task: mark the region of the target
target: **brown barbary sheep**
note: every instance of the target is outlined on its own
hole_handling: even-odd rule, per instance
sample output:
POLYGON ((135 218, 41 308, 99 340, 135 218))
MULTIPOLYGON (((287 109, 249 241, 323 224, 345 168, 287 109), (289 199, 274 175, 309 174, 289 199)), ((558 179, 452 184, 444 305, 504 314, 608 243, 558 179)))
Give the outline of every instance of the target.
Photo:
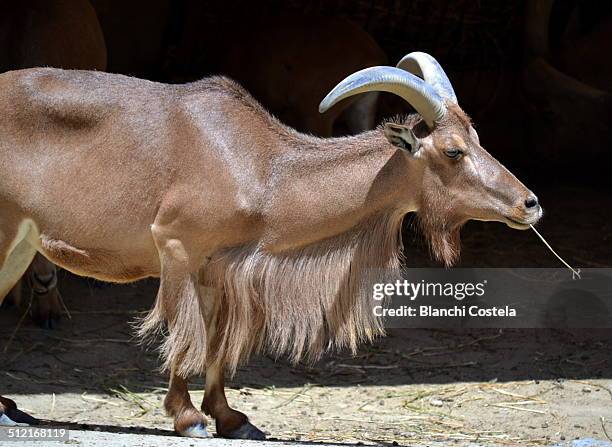
MULTIPOLYGON (((253 352, 288 353, 292 360, 316 359, 328 348, 350 348, 384 332, 369 306, 370 292, 359 278, 370 271, 384 271, 391 276, 398 275, 402 250, 400 227, 405 214, 416 211, 436 257, 451 265, 459 254, 459 227, 469 219, 497 221, 522 230, 540 219, 542 212, 535 195, 480 146, 478 135, 458 105, 451 84, 436 60, 425 53, 410 53, 395 67, 378 66, 356 72, 338 84, 321 103, 322 112, 346 97, 365 92, 388 91, 406 99, 418 113, 356 136, 326 139, 301 134, 273 119, 246 91, 228 79, 215 77, 184 85, 166 85, 114 74, 41 68, 0 74, 0 297, 5 297, 37 252, 70 272, 107 281, 126 282, 148 277, 161 277, 155 308, 142 323, 141 335, 152 334, 165 322, 168 333, 161 350, 172 380, 165 404, 180 435, 208 437, 205 416, 194 407, 187 392, 188 376, 206 373, 206 390, 202 410, 216 419, 217 433, 224 437, 261 439, 265 436, 243 414, 229 407, 224 392, 224 372, 231 372, 253 352)), ((0 419, 4 424, 30 420, 3 397, 0 419)))

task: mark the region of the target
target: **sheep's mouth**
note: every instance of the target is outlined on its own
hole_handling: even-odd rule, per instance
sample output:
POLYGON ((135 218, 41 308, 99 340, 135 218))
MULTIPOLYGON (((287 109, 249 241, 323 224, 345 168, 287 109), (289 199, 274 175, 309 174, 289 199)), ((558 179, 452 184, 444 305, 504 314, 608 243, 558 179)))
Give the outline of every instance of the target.
POLYGON ((475 218, 474 220, 498 222, 505 223, 509 227, 514 229, 523 230, 529 229, 531 225, 536 224, 540 220, 542 213, 537 213, 539 214, 528 219, 521 220, 503 214, 496 217, 484 218, 475 218))
POLYGON ((529 229, 531 225, 535 224, 539 220, 540 216, 536 216, 535 218, 524 220, 519 220, 506 216, 505 217, 505 223, 510 227, 514 229, 523 230, 529 229))

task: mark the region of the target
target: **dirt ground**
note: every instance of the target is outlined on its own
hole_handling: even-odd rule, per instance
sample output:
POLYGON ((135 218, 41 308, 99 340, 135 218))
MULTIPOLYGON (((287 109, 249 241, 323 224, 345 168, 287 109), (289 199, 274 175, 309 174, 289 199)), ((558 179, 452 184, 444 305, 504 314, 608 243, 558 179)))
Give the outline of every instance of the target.
MULTIPOLYGON (((559 441, 586 438, 609 439, 612 435, 612 329, 606 330, 394 330, 372 346, 363 346, 356 358, 344 352, 328 356, 312 367, 291 365, 261 356, 239 370, 230 383, 227 398, 273 438, 288 440, 410 444, 454 440, 458 446, 474 442, 514 445, 551 445, 559 441)), ((65 317, 58 329, 43 331, 26 320, 9 343, 22 311, 11 308, 0 313, 0 391, 35 416, 64 424, 107 431, 168 434, 173 422, 163 414, 162 402, 168 378, 157 371, 159 364, 156 352, 138 347, 128 322, 151 307, 156 288, 155 279, 125 286, 103 285, 61 272, 61 289, 72 318, 65 317)), ((548 216, 540 228, 551 244, 573 264, 584 267, 610 267, 612 242, 612 199, 569 189, 561 202, 559 190, 539 194, 544 207, 549 200, 548 216)), ((495 266, 550 267, 559 265, 531 232, 516 232, 501 225, 472 223, 464 231, 463 266, 495 266)), ((424 247, 412 237, 407 224, 408 265, 429 265, 424 247)), ((201 378, 192 382, 192 397, 197 406, 203 397, 201 378)))

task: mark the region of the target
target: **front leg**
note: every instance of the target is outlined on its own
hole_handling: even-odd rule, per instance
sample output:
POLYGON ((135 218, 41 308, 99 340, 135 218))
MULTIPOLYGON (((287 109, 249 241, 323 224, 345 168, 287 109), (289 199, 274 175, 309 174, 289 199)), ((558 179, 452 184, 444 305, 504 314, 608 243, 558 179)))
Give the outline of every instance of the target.
POLYGON ((207 421, 203 414, 195 408, 188 393, 187 380, 182 378, 172 372, 169 390, 164 402, 164 406, 169 416, 174 417, 174 428, 176 432, 183 436, 189 437, 206 438, 211 437, 207 429, 207 421))
POLYGON ((211 437, 207 430, 207 421, 203 414, 194 407, 189 396, 186 378, 194 374, 203 373, 206 354, 206 330, 197 281, 198 262, 182 240, 165 236, 163 231, 155 229, 153 233, 160 256, 161 265, 160 286, 155 307, 149 317, 153 325, 164 319, 167 323, 168 335, 162 347, 162 351, 167 366, 171 371, 171 379, 168 393, 164 405, 169 415, 173 417, 175 430, 181 435, 191 437, 211 437))
POLYGON ((217 434, 220 436, 233 439, 240 439, 263 440, 266 438, 265 433, 249 422, 248 417, 244 414, 231 408, 228 404, 224 390, 224 367, 219 363, 215 362, 206 370, 206 383, 205 394, 201 409, 208 415, 215 418, 217 434))

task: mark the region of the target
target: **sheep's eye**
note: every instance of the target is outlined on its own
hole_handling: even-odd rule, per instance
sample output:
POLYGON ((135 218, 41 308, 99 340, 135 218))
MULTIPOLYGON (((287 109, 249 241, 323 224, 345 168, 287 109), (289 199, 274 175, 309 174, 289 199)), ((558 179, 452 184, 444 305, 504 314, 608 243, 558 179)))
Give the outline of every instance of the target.
POLYGON ((455 148, 453 148, 445 150, 445 155, 452 159, 458 159, 463 153, 464 152, 459 149, 455 148))

